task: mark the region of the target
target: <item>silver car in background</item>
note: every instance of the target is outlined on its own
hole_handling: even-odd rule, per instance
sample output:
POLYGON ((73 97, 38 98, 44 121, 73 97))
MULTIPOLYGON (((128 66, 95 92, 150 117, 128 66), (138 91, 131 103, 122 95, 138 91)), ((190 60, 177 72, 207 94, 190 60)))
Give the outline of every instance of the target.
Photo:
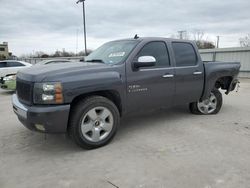
POLYGON ((73 61, 62 59, 51 59, 49 60, 44 60, 37 63, 34 65, 46 65, 51 64, 62 63, 66 63, 71 62, 73 61))

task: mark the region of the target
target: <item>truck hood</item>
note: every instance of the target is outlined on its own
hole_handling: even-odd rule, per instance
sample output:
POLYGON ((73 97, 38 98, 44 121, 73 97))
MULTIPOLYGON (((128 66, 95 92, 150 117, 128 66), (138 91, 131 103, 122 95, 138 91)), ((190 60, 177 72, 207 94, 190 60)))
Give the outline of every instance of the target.
POLYGON ((50 81, 60 81, 63 77, 83 74, 88 73, 93 73, 97 71, 99 72, 101 71, 105 71, 105 69, 112 67, 111 65, 107 65, 103 63, 96 63, 78 62, 74 63, 70 62, 71 63, 59 63, 48 65, 38 65, 22 70, 19 71, 17 75, 18 79, 35 82, 50 81))

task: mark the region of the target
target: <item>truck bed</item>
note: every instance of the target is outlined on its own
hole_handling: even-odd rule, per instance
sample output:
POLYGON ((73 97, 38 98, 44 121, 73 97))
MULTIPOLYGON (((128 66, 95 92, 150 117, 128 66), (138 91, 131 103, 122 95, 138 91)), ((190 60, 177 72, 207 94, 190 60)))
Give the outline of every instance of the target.
POLYGON ((213 62, 211 61, 209 62, 204 62, 205 77, 205 81, 203 95, 202 97, 203 99, 207 97, 213 88, 217 81, 221 79, 224 83, 223 89, 227 90, 227 93, 230 92, 231 86, 237 82, 238 82, 237 78, 241 65, 239 62, 221 62, 217 61, 213 62))

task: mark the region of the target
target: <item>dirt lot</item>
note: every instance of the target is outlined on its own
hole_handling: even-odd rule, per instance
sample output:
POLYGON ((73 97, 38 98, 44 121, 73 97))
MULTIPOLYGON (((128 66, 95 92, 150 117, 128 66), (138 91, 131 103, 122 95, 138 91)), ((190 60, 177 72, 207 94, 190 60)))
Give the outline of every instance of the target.
POLYGON ((99 149, 89 151, 80 149, 64 135, 46 135, 29 131, 21 125, 12 111, 10 92, 0 91, 0 188, 21 187, 25 188, 44 187, 111 187, 132 187, 181 187, 198 188, 231 187, 249 187, 250 183, 250 80, 242 80, 240 91, 224 97, 224 104, 219 114, 210 116, 191 115, 186 106, 165 110, 144 116, 125 118, 113 142, 107 146, 99 149))

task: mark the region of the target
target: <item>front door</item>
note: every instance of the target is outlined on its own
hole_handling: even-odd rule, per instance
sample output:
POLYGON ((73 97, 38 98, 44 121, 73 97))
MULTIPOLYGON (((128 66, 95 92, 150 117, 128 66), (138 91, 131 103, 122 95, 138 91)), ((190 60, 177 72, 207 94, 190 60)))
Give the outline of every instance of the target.
POLYGON ((152 67, 147 67, 141 68, 134 70, 131 66, 127 66, 127 108, 129 112, 138 111, 142 111, 157 108, 164 107, 172 105, 175 87, 174 68, 171 67, 168 50, 165 41, 154 41, 145 44, 141 49, 135 56, 133 61, 137 61, 138 57, 145 56, 153 56, 156 60, 156 65, 152 67))

